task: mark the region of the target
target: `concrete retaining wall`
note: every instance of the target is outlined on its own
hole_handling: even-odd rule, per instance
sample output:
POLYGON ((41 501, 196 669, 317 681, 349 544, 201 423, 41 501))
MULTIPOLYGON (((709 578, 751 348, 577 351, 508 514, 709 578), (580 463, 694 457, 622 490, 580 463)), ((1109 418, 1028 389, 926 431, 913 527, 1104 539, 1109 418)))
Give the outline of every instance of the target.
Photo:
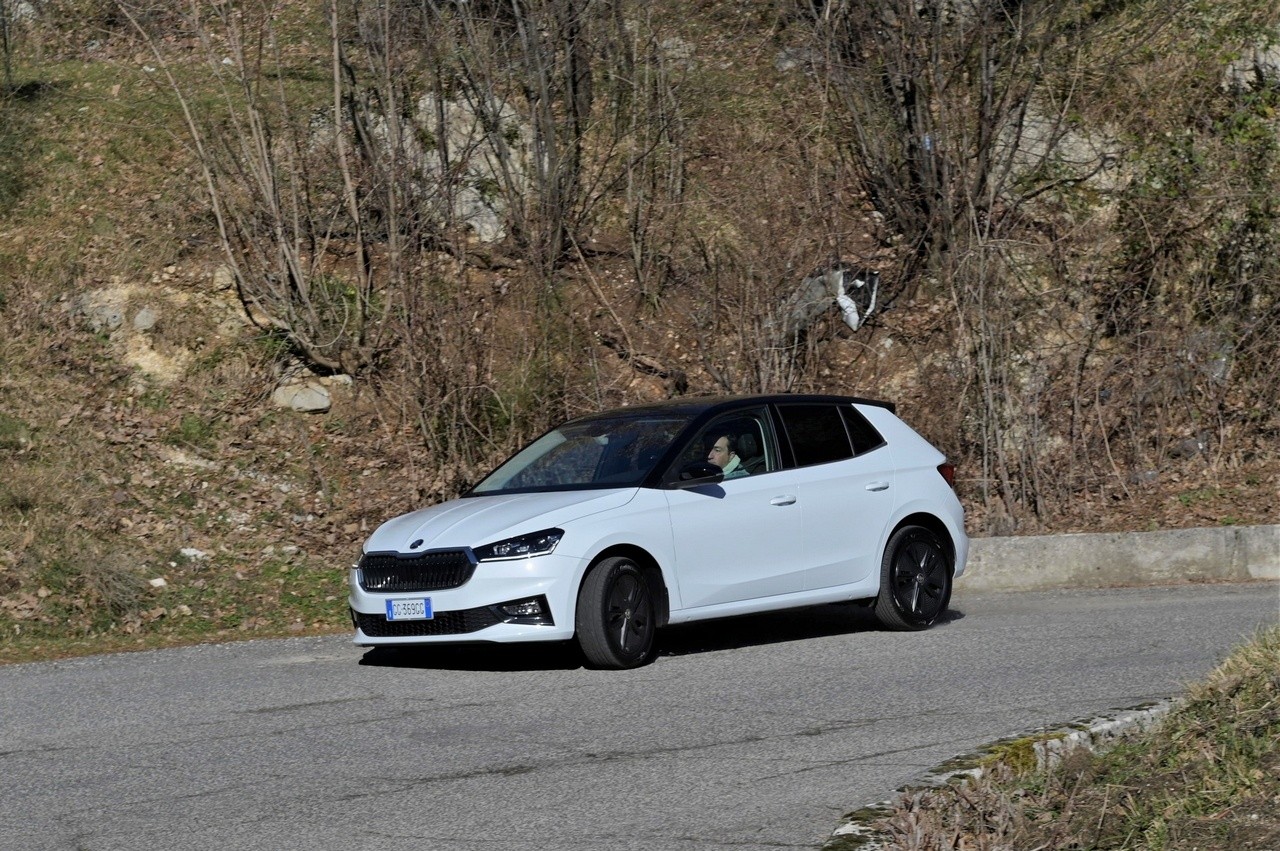
POLYGON ((1014 591, 1177 583, 1187 581, 1235 581, 1280 580, 1280 525, 1172 530, 1143 533, 1083 534, 973 539, 966 573, 956 582, 959 590, 1014 591))

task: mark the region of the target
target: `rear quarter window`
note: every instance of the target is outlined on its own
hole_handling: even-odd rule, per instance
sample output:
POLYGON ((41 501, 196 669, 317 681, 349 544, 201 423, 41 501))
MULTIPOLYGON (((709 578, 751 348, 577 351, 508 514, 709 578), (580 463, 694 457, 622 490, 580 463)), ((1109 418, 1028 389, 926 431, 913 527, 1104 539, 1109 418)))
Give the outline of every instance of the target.
POLYGON ((855 408, 851 406, 841 406, 840 411, 852 442, 854 455, 860 455, 884 445, 885 441, 883 437, 869 421, 855 408))

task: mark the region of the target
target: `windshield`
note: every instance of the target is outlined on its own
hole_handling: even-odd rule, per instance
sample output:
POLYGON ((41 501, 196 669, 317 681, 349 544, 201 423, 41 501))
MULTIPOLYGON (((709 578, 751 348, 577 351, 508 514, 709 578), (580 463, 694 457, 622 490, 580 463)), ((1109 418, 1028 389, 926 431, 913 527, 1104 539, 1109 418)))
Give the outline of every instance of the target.
POLYGON ((522 450, 486 477, 471 491, 471 495, 570 489, 638 486, 647 476, 672 442, 689 423, 689 417, 675 414, 647 417, 614 417, 564 425, 546 434, 522 450))

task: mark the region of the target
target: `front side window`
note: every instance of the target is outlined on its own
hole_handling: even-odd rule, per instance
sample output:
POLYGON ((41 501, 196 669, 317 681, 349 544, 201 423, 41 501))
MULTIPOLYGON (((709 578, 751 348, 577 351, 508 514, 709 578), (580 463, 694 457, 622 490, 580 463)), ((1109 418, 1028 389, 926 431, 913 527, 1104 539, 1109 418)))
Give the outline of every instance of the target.
POLYGON ((736 412, 719 417, 706 426, 682 453, 678 463, 680 467, 696 462, 705 461, 721 468, 726 479, 736 478, 768 472, 778 469, 777 457, 767 410, 762 407, 736 412))
POLYGON ((471 495, 593 488, 638 486, 651 471, 673 441, 688 424, 688 416, 664 415, 649 417, 614 417, 567 424, 542 436, 488 475, 471 491, 471 495))
POLYGON ((832 404, 785 404, 778 408, 797 466, 806 466, 853 458, 854 452, 839 409, 832 404))

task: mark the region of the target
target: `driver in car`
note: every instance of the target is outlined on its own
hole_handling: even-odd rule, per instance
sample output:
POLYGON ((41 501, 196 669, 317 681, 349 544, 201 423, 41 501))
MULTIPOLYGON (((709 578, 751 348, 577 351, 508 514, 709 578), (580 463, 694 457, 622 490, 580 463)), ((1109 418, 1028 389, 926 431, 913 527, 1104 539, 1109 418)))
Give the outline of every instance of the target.
POLYGON ((740 477, 748 475, 748 471, 741 466, 741 460, 736 451, 736 442, 731 435, 722 435, 717 439, 708 452, 707 461, 721 468, 725 479, 740 477))

